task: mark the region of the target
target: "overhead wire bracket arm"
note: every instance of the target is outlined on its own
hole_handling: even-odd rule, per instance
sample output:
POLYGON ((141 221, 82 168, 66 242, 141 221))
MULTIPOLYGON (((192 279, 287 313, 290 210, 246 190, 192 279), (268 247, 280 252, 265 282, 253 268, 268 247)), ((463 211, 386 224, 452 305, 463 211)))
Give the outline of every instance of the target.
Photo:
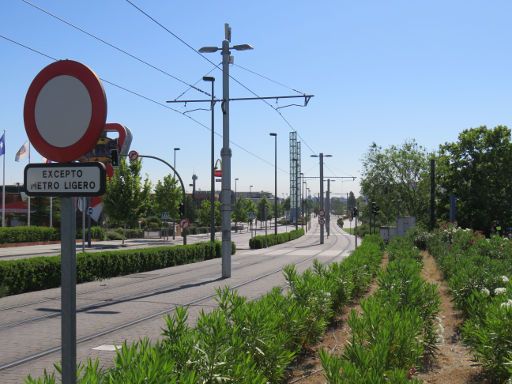
MULTIPOLYGON (((294 98, 304 98, 304 107, 309 103, 309 100, 315 95, 290 95, 288 96, 274 96, 256 97, 234 98, 230 98, 229 101, 239 101, 262 100, 270 100, 268 99, 274 100, 294 98)), ((187 103, 206 102, 211 103, 211 99, 195 99, 191 100, 171 100, 165 101, 168 103, 187 103)), ((220 101, 216 99, 215 101, 220 101)))

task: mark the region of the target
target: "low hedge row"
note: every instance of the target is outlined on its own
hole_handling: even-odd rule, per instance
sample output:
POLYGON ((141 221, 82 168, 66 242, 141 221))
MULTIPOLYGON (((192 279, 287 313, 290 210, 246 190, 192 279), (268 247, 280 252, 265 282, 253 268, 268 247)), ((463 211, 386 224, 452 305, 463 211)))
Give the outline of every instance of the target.
POLYGON ((261 235, 256 236, 250 239, 249 243, 250 249, 259 249, 264 248, 294 240, 304 235, 304 229, 300 228, 299 229, 277 234, 261 235))
POLYGON ((10 243, 31 242, 35 242, 57 240, 59 239, 59 234, 56 228, 47 227, 27 226, 22 226, 18 227, 0 227, 0 244, 10 243))
MULTIPOLYGON (((189 245, 180 245, 130 250, 123 250, 87 253, 81 253, 77 255, 77 283, 81 283, 91 281, 164 268, 211 259, 210 243, 197 243, 189 245)), ((53 288, 60 286, 61 278, 61 265, 60 256, 52 256, 48 257, 37 257, 26 259, 0 261, 0 285, 5 292, 3 293, 9 295, 38 290, 53 288)), ((221 257, 221 243, 216 240, 214 257, 221 257)), ((236 253, 236 247, 232 242, 232 253, 236 253)))
POLYGON ((421 383, 413 377, 417 367, 431 362, 437 349, 437 326, 436 319, 439 313, 440 299, 436 285, 425 282, 420 275, 422 267, 419 251, 410 240, 402 238, 394 238, 388 246, 389 262, 387 269, 378 275, 379 289, 370 297, 361 302, 362 311, 360 315, 353 309, 348 320, 352 336, 341 357, 333 355, 324 350, 319 353, 328 384, 350 383, 354 384, 421 383))
MULTIPOLYGON (((189 325, 187 308, 178 308, 172 316, 166 316, 162 340, 152 344, 147 338, 131 344, 125 344, 116 353, 113 368, 103 368, 98 361, 89 360, 82 365, 77 383, 222 383, 253 384, 284 383, 287 368, 296 356, 316 343, 339 308, 351 300, 357 292, 365 291, 379 267, 382 256, 381 239, 367 237, 359 248, 343 261, 326 266, 316 262, 313 268, 301 274, 292 266, 285 267, 285 275, 289 285, 288 291, 277 287, 259 299, 251 301, 226 287, 217 291, 218 308, 200 313, 194 328, 189 325)), ((40 378, 27 378, 26 384, 50 384, 58 381, 53 373, 46 373, 40 378)))

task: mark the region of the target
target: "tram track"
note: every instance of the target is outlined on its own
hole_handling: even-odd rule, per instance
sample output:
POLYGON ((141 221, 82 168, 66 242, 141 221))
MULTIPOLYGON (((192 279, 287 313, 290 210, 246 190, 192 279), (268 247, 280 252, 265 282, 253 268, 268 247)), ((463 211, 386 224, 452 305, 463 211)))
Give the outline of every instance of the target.
MULTIPOLYGON (((216 293, 211 293, 178 305, 173 304, 170 308, 159 310, 144 316, 130 320, 109 328, 83 336, 77 339, 77 344, 81 344, 123 329, 131 327, 164 315, 171 313, 179 306, 193 306, 212 299, 216 296, 216 293)), ((319 254, 333 249, 339 247, 340 236, 335 236, 334 240, 326 247, 324 247, 320 250, 315 251, 313 255, 304 258, 293 263, 287 263, 272 270, 241 282, 230 287, 231 290, 237 289, 248 286, 256 282, 282 272, 285 265, 293 264, 297 266, 309 262, 314 259, 319 257, 319 254)), ((25 364, 44 357, 60 350, 60 345, 52 347, 30 354, 0 365, 0 372, 17 366, 25 364)), ((351 245, 350 238, 347 243, 336 255, 330 258, 325 264, 329 264, 335 261, 340 255, 344 255, 351 245)), ((288 254, 298 249, 298 247, 293 247, 295 248, 282 255, 288 254)), ((244 268, 249 268, 254 266, 254 264, 244 266, 244 268)), ((110 302, 104 306, 114 305, 116 303, 110 302)), ((154 290, 154 294, 158 294, 159 290, 154 290)), ((307 242, 311 244, 317 244, 317 240, 312 243, 307 242)), ((52 316, 56 317, 60 316, 60 313, 52 316)), ((186 289, 177 287, 175 290, 186 289)), ((130 300, 126 298, 125 302, 130 300)))

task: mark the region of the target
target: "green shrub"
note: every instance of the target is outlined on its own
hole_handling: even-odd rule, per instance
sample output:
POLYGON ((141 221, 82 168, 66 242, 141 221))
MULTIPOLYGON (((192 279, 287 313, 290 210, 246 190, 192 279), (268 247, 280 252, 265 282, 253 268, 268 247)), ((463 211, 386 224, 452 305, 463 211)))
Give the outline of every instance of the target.
MULTIPOLYGON (((158 269, 210 259, 211 258, 210 243, 199 243, 195 244, 159 247, 152 248, 85 253, 77 254, 77 283, 85 282, 158 269)), ((49 257, 39 257, 24 259, 0 261, 0 280, 10 295, 25 292, 52 288, 60 286, 60 256, 53 256, 49 257)), ((217 241, 215 245, 214 257, 221 257, 221 243, 217 241)), ((234 255, 236 248, 232 242, 232 252, 234 255)))
POLYGON ((391 241, 388 247, 390 263, 385 271, 381 271, 378 278, 379 288, 375 294, 361 303, 362 312, 359 316, 353 310, 347 320, 352 332, 351 339, 342 356, 331 355, 324 351, 320 356, 329 383, 403 383, 416 382, 409 379, 409 372, 417 367, 432 359, 436 350, 436 318, 439 311, 440 301, 436 286, 425 282, 420 278, 421 265, 418 260, 419 251, 409 240, 397 238, 391 241))
POLYGON ((304 235, 304 229, 300 228, 299 229, 277 234, 261 235, 256 236, 250 239, 249 243, 250 249, 259 249, 264 248, 294 240, 304 235))
POLYGON ((438 262, 449 285, 456 307, 461 310, 465 319, 462 329, 463 339, 471 348, 477 359, 485 369, 486 373, 493 382, 504 382, 512 378, 512 340, 510 336, 512 332, 512 285, 509 280, 512 276, 512 242, 507 239, 497 236, 487 239, 478 233, 450 226, 432 233, 427 242, 428 249, 438 262))
MULTIPOLYGON (((376 271, 383 255, 379 245, 375 246, 373 239, 365 242, 344 261, 322 268, 317 264, 313 270, 300 275, 290 266, 285 273, 293 287, 287 293, 276 287, 257 300, 249 301, 227 287, 217 291, 218 308, 208 312, 201 311, 195 327, 189 327, 187 308, 179 308, 170 316, 165 317, 166 326, 163 330, 163 340, 151 345, 146 339, 129 345, 125 344, 116 354, 113 369, 99 369, 97 362, 89 361, 79 373, 78 384, 107 382, 116 383, 216 383, 259 384, 284 382, 286 374, 286 369, 303 347, 309 346, 318 339, 319 332, 333 315, 332 305, 333 301, 328 292, 336 292, 335 283, 357 275, 366 263, 366 269, 376 271), (347 263, 347 268, 339 267, 347 263)), ((28 379, 29 384, 51 384, 51 379, 28 379)), ((391 377, 398 377, 394 372, 391 377)))
POLYGON ((54 228, 46 227, 26 226, 21 227, 0 227, 0 244, 8 243, 31 242, 41 242, 54 240, 58 240, 58 231, 54 228))

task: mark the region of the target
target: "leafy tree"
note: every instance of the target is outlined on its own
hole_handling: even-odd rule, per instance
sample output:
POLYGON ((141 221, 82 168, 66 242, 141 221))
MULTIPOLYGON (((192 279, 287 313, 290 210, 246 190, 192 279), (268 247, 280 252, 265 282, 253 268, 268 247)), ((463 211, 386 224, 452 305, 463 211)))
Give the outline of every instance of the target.
POLYGON ((107 181, 106 190, 103 200, 104 206, 104 210, 110 222, 114 224, 126 226, 136 226, 138 219, 146 214, 150 205, 150 197, 151 185, 147 177, 143 184, 140 174, 141 166, 141 160, 128 163, 122 158, 112 177, 107 181))
POLYGON ((161 215, 164 211, 168 213, 170 218, 177 220, 179 219, 179 207, 182 202, 183 198, 182 190, 175 178, 170 175, 166 175, 163 179, 163 182, 159 180, 156 185, 154 193, 156 212, 161 215))
POLYGON ((238 198, 234 206, 233 215, 233 219, 236 223, 239 222, 247 222, 248 220, 248 206, 247 201, 250 201, 249 200, 242 198, 238 198))
POLYGON ((273 210, 271 205, 269 201, 264 197, 258 202, 257 209, 257 219, 261 221, 267 220, 271 219, 273 214, 273 210))
POLYGON ((457 220, 460 225, 489 233, 494 220, 499 222, 502 227, 512 226, 512 200, 510 195, 512 176, 512 154, 511 131, 505 126, 498 126, 492 129, 482 126, 478 128, 468 129, 459 134, 457 142, 449 143, 440 146, 439 156, 437 164, 437 176, 440 200, 438 210, 442 218, 448 219, 449 205, 449 195, 454 194, 457 198, 457 220))
POLYGON ((368 201, 375 201, 380 209, 379 218, 381 222, 393 222, 398 215, 406 215, 415 216, 419 222, 427 222, 428 216, 429 188, 430 184, 429 173, 429 155, 425 149, 413 141, 407 141, 400 147, 394 146, 384 149, 373 142, 363 160, 363 166, 361 186, 362 193, 367 197, 368 201))
POLYGON ((347 203, 347 207, 349 212, 350 213, 355 206, 356 208, 356 199, 354 193, 351 191, 350 191, 347 203))
MULTIPOLYGON (((205 227, 209 227, 211 223, 211 208, 210 210, 211 205, 209 200, 203 200, 200 207, 198 211, 198 220, 200 225, 205 227)), ((220 201, 215 201, 214 215, 215 217, 215 225, 218 226, 221 224, 220 201)))
POLYGON ((195 222, 197 219, 197 201, 192 198, 192 196, 188 195, 187 194, 185 201, 186 216, 190 221, 191 222, 195 222))
POLYGON ((284 200, 283 205, 284 212, 285 211, 289 211, 291 206, 291 204, 290 197, 288 197, 284 200))

